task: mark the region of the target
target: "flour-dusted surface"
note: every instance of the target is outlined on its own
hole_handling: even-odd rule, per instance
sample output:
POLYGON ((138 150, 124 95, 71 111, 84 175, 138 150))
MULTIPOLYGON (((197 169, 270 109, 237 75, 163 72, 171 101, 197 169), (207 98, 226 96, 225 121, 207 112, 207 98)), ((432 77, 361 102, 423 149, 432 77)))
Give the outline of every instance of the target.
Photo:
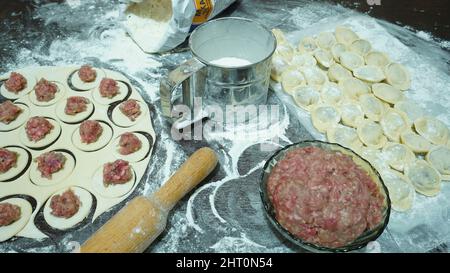
MULTIPOLYGON (((253 134, 263 136, 264 140, 248 139, 243 140, 232 133, 208 134, 205 141, 173 141, 170 134, 170 126, 160 116, 158 87, 160 77, 191 56, 183 45, 172 53, 161 55, 148 55, 139 50, 121 27, 118 18, 120 13, 118 1, 98 0, 68 0, 59 4, 41 0, 36 0, 21 4, 27 8, 9 13, 0 23, 1 32, 8 38, 0 40, 0 60, 2 64, 0 73, 30 65, 78 65, 88 62, 97 67, 102 67, 123 72, 139 90, 144 98, 154 106, 151 110, 157 138, 153 157, 145 177, 148 182, 139 186, 130 198, 139 194, 152 192, 163 183, 178 166, 197 148, 208 145, 216 149, 220 157, 220 166, 212 176, 195 190, 191 196, 183 199, 169 217, 168 228, 147 251, 154 252, 289 252, 302 251, 283 240, 270 226, 264 216, 258 190, 261 169, 266 159, 272 154, 271 143, 274 147, 312 138, 288 107, 280 106, 279 121, 262 124, 253 134)), ((259 1, 243 0, 226 14, 256 19, 270 28, 277 27, 289 32, 307 28, 322 19, 341 15, 354 16, 354 13, 342 7, 315 1, 259 1)), ((450 54, 442 49, 448 47, 448 41, 435 42, 431 35, 413 31, 387 23, 378 21, 381 26, 418 56, 419 60, 427 60, 417 65, 440 74, 443 78, 448 77, 450 54)), ((57 237, 52 240, 37 241, 22 239, 0 245, 0 252, 31 251, 70 251, 89 236, 122 207, 123 203, 100 217, 91 225, 69 235, 57 237)), ((443 242, 450 240, 432 232, 428 226, 420 226, 414 229, 394 232, 390 229, 378 239, 382 251, 390 252, 409 251, 430 251, 443 242), (408 241, 397 240, 401 234, 409 234, 408 241)), ((433 216, 410 215, 398 221, 391 221, 391 226, 406 227, 405 223, 414 218, 433 216)), ((279 98, 271 92, 269 104, 280 104, 279 98)), ((450 222, 450 208, 445 215, 447 226, 450 222)), ((426 78, 426 84, 433 86, 434 79, 426 78)), ((439 198, 445 199, 449 191, 442 193, 439 198)), ((449 117, 437 116, 447 123, 449 117)), ((440 250, 447 250, 446 245, 442 245, 440 250)), ((372 247, 361 251, 373 251, 372 247)), ((428 225, 437 225, 433 221, 428 225)), ((434 105, 439 105, 436 98, 434 105)))

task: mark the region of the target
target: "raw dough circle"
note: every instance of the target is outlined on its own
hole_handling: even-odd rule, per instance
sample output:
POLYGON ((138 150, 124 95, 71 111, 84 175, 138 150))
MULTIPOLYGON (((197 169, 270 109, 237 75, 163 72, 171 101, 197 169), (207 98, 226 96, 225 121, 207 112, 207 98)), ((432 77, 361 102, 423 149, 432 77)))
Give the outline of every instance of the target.
POLYGON ((415 198, 415 190, 408 178, 402 174, 394 171, 387 171, 382 174, 384 184, 385 184, 388 189, 391 202, 393 209, 400 212, 405 212, 412 208, 413 203, 415 198))
POLYGON ((433 196, 437 195, 440 191, 441 185, 441 178, 439 172, 436 170, 424 160, 417 160, 409 164, 405 168, 405 174, 411 182, 415 188, 417 192, 427 196, 433 196))
POLYGON ((137 102, 140 106, 141 114, 137 117, 135 121, 130 120, 127 116, 124 115, 119 108, 120 104, 116 105, 112 112, 112 120, 117 126, 124 127, 130 127, 140 122, 146 114, 147 112, 147 104, 141 101, 137 101, 137 102))
POLYGON ((7 124, 0 122, 0 131, 4 132, 9 131, 16 129, 24 124, 28 119, 30 115, 30 111, 28 106, 26 104, 20 103, 14 103, 14 104, 22 109, 22 111, 15 120, 7 124))
POLYGON ((45 117, 54 127, 44 138, 36 142, 32 141, 29 140, 25 130, 26 125, 21 128, 19 133, 19 137, 22 143, 26 146, 33 149, 37 149, 45 147, 51 144, 57 140, 60 135, 61 131, 61 127, 57 121, 51 118, 47 117, 45 117))
POLYGON ((22 97, 26 95, 32 91, 37 82, 36 78, 30 73, 27 72, 17 71, 16 72, 21 74, 26 78, 27 82, 27 84, 25 88, 17 94, 14 93, 7 90, 4 83, 0 88, 0 94, 5 98, 14 100, 22 97))
POLYGON ((396 63, 389 63, 385 68, 386 81, 393 86, 401 90, 406 90, 410 88, 411 82, 410 75, 408 71, 405 67, 400 64, 396 63))
POLYGON ((362 39, 358 39, 351 43, 350 47, 349 45, 349 50, 361 56, 364 56, 371 51, 372 47, 370 43, 366 40, 362 39))
POLYGON ((385 53, 377 51, 370 51, 365 57, 365 61, 367 65, 372 65, 377 66, 381 68, 383 68, 390 63, 390 59, 389 58, 385 53))
POLYGON ((314 38, 307 36, 309 37, 304 37, 300 42, 298 46, 298 51, 301 53, 308 53, 312 54, 318 47, 314 38))
POLYGON ((113 134, 113 130, 112 129, 107 123, 103 121, 99 121, 100 124, 103 129, 102 133, 96 142, 88 144, 84 143, 81 141, 80 132, 79 133, 80 126, 78 126, 76 130, 73 132, 72 137, 72 142, 74 146, 83 151, 88 152, 96 151, 103 148, 104 147, 109 143, 112 138, 113 134))
POLYGON ((394 169, 399 171, 403 171, 405 166, 409 163, 414 161, 416 158, 413 152, 406 145, 398 143, 389 142, 382 148, 383 155, 386 159, 387 163, 394 169))
POLYGON ((27 166, 30 159, 30 156, 28 152, 24 149, 20 147, 10 146, 12 147, 3 147, 13 152, 17 153, 17 161, 16 166, 12 168, 8 171, 4 173, 0 173, 0 182, 9 180, 15 177, 25 170, 27 166))
POLYGON ((347 69, 352 71, 359 67, 363 66, 365 63, 363 57, 353 52, 352 52, 347 51, 340 54, 340 61, 341 65, 347 69))
POLYGON ((85 98, 89 100, 89 103, 85 106, 87 106, 86 111, 78 113, 74 115, 67 115, 65 112, 65 108, 67 103, 67 99, 58 104, 55 111, 58 118, 62 121, 66 123, 78 123, 83 121, 89 117, 94 111, 94 104, 88 99, 90 98, 85 98))
POLYGON ((115 148, 114 151, 114 155, 117 159, 121 159, 125 160, 129 162, 138 162, 145 158, 150 150, 150 144, 148 139, 142 134, 138 132, 133 132, 134 135, 140 140, 142 144, 141 148, 137 151, 131 154, 127 155, 123 155, 119 153, 120 144, 119 146, 120 139, 121 135, 114 140, 113 144, 115 148))
POLYGON ((432 143, 438 145, 442 145, 446 144, 449 137, 449 130, 445 124, 439 120, 432 117, 423 117, 415 120, 414 125, 415 129, 418 133, 420 135, 432 143))
POLYGON ((327 82, 322 86, 321 93, 320 91, 322 101, 326 104, 331 104, 335 105, 340 103, 344 100, 344 95, 342 91, 336 83, 331 82, 327 82))
POLYGON ((436 169, 438 170, 444 180, 450 180, 450 147, 445 146, 441 145, 443 146, 438 146, 433 148, 428 152, 426 156, 426 160, 436 169))
POLYGON ((335 30, 335 35, 337 42, 344 44, 347 46, 351 45, 352 43, 358 39, 359 39, 358 35, 350 29, 346 27, 342 26, 337 26, 335 30))
POLYGON ((329 128, 326 133, 327 133, 327 137, 329 142, 337 143, 343 146, 351 149, 358 152, 363 145, 359 138, 357 133, 355 129, 353 128, 341 125, 340 126, 339 124, 329 128))
POLYGON ((369 88, 365 83, 358 79, 351 77, 350 77, 339 82, 339 86, 344 93, 347 98, 351 100, 358 100, 358 98, 362 95, 371 93, 369 88))
POLYGON ((57 184, 61 182, 71 174, 75 167, 75 160, 72 155, 66 152, 62 151, 55 151, 63 154, 66 158, 65 164, 63 168, 57 172, 52 174, 52 178, 50 179, 41 176, 41 172, 37 169, 37 163, 33 160, 31 164, 29 174, 31 181, 35 184, 39 186, 52 186, 57 184))
POLYGON ((93 189, 101 196, 107 198, 116 198, 124 195, 128 193, 133 187, 135 183, 136 178, 135 173, 131 166, 132 172, 132 177, 130 181, 126 183, 122 184, 118 184, 106 186, 103 182, 103 165, 96 170, 93 176, 93 189))
POLYGON ((93 199, 91 193, 84 189, 79 187, 69 187, 71 188, 66 188, 55 193, 48 199, 46 203, 43 211, 43 215, 45 220, 51 227, 61 230, 65 230, 70 228, 76 225, 85 219, 89 214, 91 210, 93 199), (74 193, 80 200, 80 206, 78 212, 69 218, 57 217, 51 214, 52 210, 50 206, 52 197, 59 194, 60 195, 69 189, 72 189, 74 193))
POLYGON ((293 92, 292 96, 296 104, 302 108, 308 111, 310 111, 313 107, 319 103, 320 99, 320 95, 319 93, 314 87, 310 86, 298 86, 293 92))
POLYGON ((42 102, 37 100, 35 92, 30 92, 29 95, 29 99, 34 105, 43 107, 50 106, 58 102, 65 94, 66 93, 65 90, 66 89, 63 84, 60 83, 55 81, 49 81, 57 85, 57 91, 55 95, 55 98, 47 102, 46 101, 42 101, 42 102))
POLYGON ((385 76, 383 70, 376 66, 366 65, 357 68, 353 70, 353 73, 355 77, 359 79, 367 82, 374 83, 380 82, 385 79, 385 76))
POLYGON ((321 48, 326 50, 330 50, 333 45, 336 44, 336 39, 333 33, 331 32, 323 32, 318 34, 316 40, 316 44, 321 48))
POLYGON ((21 231, 28 222, 32 214, 32 207, 30 203, 26 200, 22 198, 12 198, 1 201, 0 203, 8 203, 19 206, 21 210, 21 216, 18 220, 7 226, 0 227, 0 242, 6 241, 21 231))
POLYGON ((96 79, 92 82, 87 82, 89 83, 84 82, 79 78, 78 73, 79 69, 75 70, 70 79, 72 85, 77 89, 79 89, 85 91, 98 87, 101 81, 105 76, 106 75, 104 71, 102 69, 93 67, 95 68, 93 68, 96 72, 96 79))
POLYGON ((339 123, 341 117, 338 111, 335 106, 331 105, 322 104, 315 107, 311 112, 311 117, 313 126, 321 133, 326 133, 327 129, 339 123))
POLYGON ((333 63, 329 68, 328 73, 328 77, 330 81, 339 82, 340 82, 347 79, 352 78, 352 73, 348 70, 344 68, 344 67, 337 63, 333 63))
POLYGON ((380 99, 386 102, 391 104, 395 104, 398 102, 403 100, 404 98, 403 92, 395 88, 390 85, 383 83, 377 83, 372 85, 372 90, 375 96, 380 99))
POLYGON ((125 99, 128 94, 128 87, 123 82, 119 81, 117 81, 119 88, 118 94, 112 98, 104 97, 102 97, 99 90, 99 86, 95 87, 97 88, 92 89, 92 95, 95 101, 100 104, 105 105, 109 105, 115 102, 120 101, 125 99))
POLYGON ((311 55, 307 53, 295 53, 291 61, 291 65, 295 67, 308 67, 315 66, 317 63, 316 59, 311 55))

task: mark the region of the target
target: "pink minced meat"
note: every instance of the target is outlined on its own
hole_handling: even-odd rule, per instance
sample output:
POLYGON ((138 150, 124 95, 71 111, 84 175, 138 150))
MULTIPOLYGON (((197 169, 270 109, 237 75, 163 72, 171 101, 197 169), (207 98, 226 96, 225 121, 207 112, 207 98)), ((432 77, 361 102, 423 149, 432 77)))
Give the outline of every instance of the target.
POLYGON ((79 96, 73 96, 68 98, 66 103, 65 110, 65 114, 70 115, 75 115, 79 113, 83 112, 87 110, 87 103, 88 105, 89 101, 87 98, 79 96))
POLYGON ((55 216, 60 218, 64 218, 68 219, 75 215, 79 210, 81 203, 79 197, 70 189, 59 195, 53 196, 51 200, 50 207, 52 209, 51 214, 55 216))
POLYGON ((45 178, 51 179, 53 174, 59 171, 64 168, 65 163, 67 159, 66 158, 62 153, 51 151, 53 152, 48 152, 41 155, 34 160, 37 162, 37 167, 40 172, 41 172, 41 176, 45 178))
POLYGON ((128 155, 133 153, 137 151, 142 148, 142 143, 141 141, 135 134, 127 132, 127 133, 122 134, 120 138, 119 145, 120 146, 119 153, 122 155, 128 155))
POLYGON ((95 81, 97 74, 95 70, 89 65, 83 65, 78 71, 78 75, 80 79, 84 82, 91 82, 95 81))
POLYGON ((54 83, 50 82, 43 78, 41 78, 34 88, 37 101, 42 102, 48 102, 54 99, 58 89, 57 85, 54 83))
POLYGON ((54 127, 46 118, 42 117, 33 117, 28 120, 28 121, 25 128, 26 129, 26 133, 29 140, 32 141, 36 142, 43 139, 54 127))
POLYGON ((122 113, 126 116, 132 121, 135 121, 139 116, 141 113, 140 105, 139 105, 138 101, 137 101, 133 99, 130 99, 120 104, 119 108, 122 113))
POLYGON ((20 73, 12 72, 10 75, 10 76, 6 82, 5 83, 5 88, 9 91, 16 94, 26 88, 27 82, 26 78, 21 74, 20 73))
POLYGON ((5 173, 11 169, 12 168, 16 166, 17 162, 17 154, 5 148, 0 148, 0 173, 5 173))
POLYGON ((21 209, 19 206, 11 204, 11 203, 6 202, 4 203, 0 203, 0 227, 7 226, 11 224, 20 219, 21 215, 21 209))
POLYGON ((119 91, 119 87, 117 81, 116 81, 113 79, 107 78, 103 78, 101 82, 100 83, 99 90, 102 97, 112 98, 117 95, 119 91))
POLYGON ((8 124, 15 120, 22 113, 22 109, 10 101, 8 100, 0 104, 0 122, 5 123, 3 124, 8 124))
POLYGON ((273 204, 278 222, 294 235, 306 241, 322 246, 334 248, 344 246, 350 243, 360 236, 364 231, 372 229, 383 221, 384 199, 377 185, 362 168, 355 164, 349 156, 336 152, 326 151, 317 147, 307 147, 294 150, 287 153, 284 158, 277 163, 270 174, 267 187, 270 199, 273 204))
POLYGON ((103 181, 106 186, 110 185, 123 184, 124 184, 130 181, 132 177, 132 171, 128 161, 122 160, 121 161, 120 159, 113 162, 107 163, 104 165, 103 172, 103 181))
POLYGON ((87 120, 81 123, 79 131, 81 139, 81 142, 84 143, 88 144, 96 142, 103 132, 103 129, 100 123, 100 122, 93 120, 87 120))

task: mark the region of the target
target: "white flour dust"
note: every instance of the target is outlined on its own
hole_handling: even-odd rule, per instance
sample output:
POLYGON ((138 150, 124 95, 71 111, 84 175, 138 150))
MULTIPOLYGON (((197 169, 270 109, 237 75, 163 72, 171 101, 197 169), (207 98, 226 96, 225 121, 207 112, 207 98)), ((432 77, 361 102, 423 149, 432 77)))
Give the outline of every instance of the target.
POLYGON ((239 67, 249 65, 251 64, 251 62, 247 60, 241 58, 231 57, 225 57, 217 59, 216 59, 210 62, 212 64, 224 67, 239 67))

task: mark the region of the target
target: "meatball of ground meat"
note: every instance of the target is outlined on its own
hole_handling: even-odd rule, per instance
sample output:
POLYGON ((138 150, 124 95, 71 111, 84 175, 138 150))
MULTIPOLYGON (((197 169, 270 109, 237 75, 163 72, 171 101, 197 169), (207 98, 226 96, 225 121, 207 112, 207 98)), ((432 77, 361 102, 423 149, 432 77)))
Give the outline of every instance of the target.
POLYGON ((16 94, 26 88, 27 82, 26 78, 22 75, 20 73, 12 72, 9 77, 5 84, 6 89, 11 92, 16 94))
POLYGON ((83 112, 87 110, 87 105, 89 102, 89 100, 87 98, 79 96, 68 97, 67 102, 65 108, 65 114, 70 115, 75 115, 79 113, 83 112))
POLYGON ((93 82, 96 78, 97 75, 95 70, 89 65, 83 65, 78 71, 78 75, 80 79, 84 82, 93 82))
POLYGON ((103 181, 105 185, 125 184, 126 183, 130 181, 132 177, 132 171, 128 161, 122 160, 116 160, 116 161, 108 163, 105 164, 103 170, 103 181))
POLYGON ((59 194, 52 197, 50 207, 52 209, 51 214, 57 217, 64 218, 70 218, 77 213, 80 207, 81 203, 79 197, 70 189, 59 195, 59 194))
POLYGON ((46 118, 42 117, 33 117, 28 120, 28 121, 25 128, 27 136, 30 141, 34 141, 36 142, 44 138, 54 127, 46 118))
POLYGON ((136 100, 132 99, 130 99, 120 104, 119 108, 124 115, 128 117, 131 121, 135 121, 139 116, 141 113, 140 105, 139 104, 136 100))
POLYGON ((103 132, 103 129, 100 123, 100 122, 93 120, 85 120, 80 126, 80 127, 79 131, 82 143, 84 143, 88 144, 96 142, 103 132))
POLYGON ((0 227, 7 226, 13 223, 19 219, 20 219, 21 215, 21 210, 19 206, 15 205, 6 202, 4 203, 0 203, 0 227))
POLYGON ((51 82, 50 82, 43 78, 41 78, 41 79, 36 85, 34 88, 36 96, 37 101, 42 102, 48 102, 54 99, 58 89, 57 85, 51 82))
POLYGON ((5 173, 11 169, 12 168, 16 166, 17 162, 17 154, 14 152, 7 150, 9 149, 4 148, 0 148, 0 173, 5 173))
POLYGON ((22 109, 10 101, 8 100, 0 104, 0 122, 5 123, 3 124, 8 124, 15 120, 19 116, 22 111, 22 109))
POLYGON ((121 135, 119 143, 120 147, 119 153, 122 155, 128 155, 133 153, 137 151, 142 147, 142 143, 140 139, 134 134, 129 132, 121 135))
POLYGON ((67 160, 63 153, 55 152, 48 152, 41 155, 34 160, 37 162, 37 167, 40 172, 41 172, 41 176, 48 179, 51 179, 53 174, 63 169, 66 161, 67 160))
POLYGON ((103 78, 100 84, 99 90, 102 97, 112 98, 118 94, 119 88, 117 81, 116 81, 113 79, 107 78, 103 78))

